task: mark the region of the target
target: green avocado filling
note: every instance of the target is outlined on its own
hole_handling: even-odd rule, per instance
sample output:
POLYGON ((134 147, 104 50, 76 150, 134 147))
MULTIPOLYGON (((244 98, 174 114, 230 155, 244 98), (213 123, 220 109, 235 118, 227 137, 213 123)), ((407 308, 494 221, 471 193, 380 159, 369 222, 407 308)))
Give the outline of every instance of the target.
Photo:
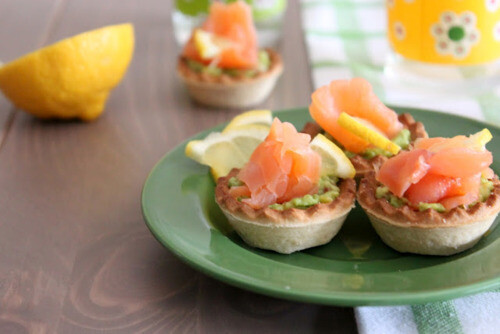
MULTIPOLYGON (((399 208, 404 205, 410 202, 405 198, 401 198, 396 196, 389 191, 388 187, 384 186, 378 186, 375 192, 375 196, 377 199, 384 198, 394 207, 399 208)), ((484 202, 490 195, 494 187, 493 182, 485 178, 481 177, 481 180, 479 201, 484 202)), ((424 211, 428 209, 432 209, 440 213, 447 211, 442 204, 438 203, 428 203, 420 202, 417 207, 419 211, 424 211)), ((472 206, 478 202, 469 204, 472 206)))
POLYGON ((408 202, 409 201, 404 198, 400 198, 396 196, 390 192, 388 187, 383 186, 379 186, 376 190, 375 195, 377 199, 384 198, 393 206, 397 208, 398 208, 408 203, 408 202))
POLYGON ((491 194, 492 190, 493 190, 494 186, 493 182, 486 178, 482 177, 481 178, 480 193, 479 200, 482 202, 486 201, 491 194))
MULTIPOLYGON (((411 132, 407 129, 403 129, 393 138, 391 140, 394 144, 398 145, 402 149, 406 149, 409 147, 411 139, 411 132)), ((388 151, 382 149, 377 147, 372 148, 368 148, 361 154, 364 158, 369 160, 373 158, 378 155, 386 156, 387 157, 391 157, 393 154, 388 151)))
POLYGON ((271 62, 269 54, 266 51, 262 50, 258 54, 258 64, 256 69, 245 70, 237 69, 224 69, 211 65, 206 65, 197 61, 189 59, 186 60, 187 66, 193 71, 199 73, 203 73, 208 74, 214 76, 219 76, 225 74, 234 77, 246 77, 250 78, 255 76, 261 72, 265 72, 270 68, 271 62))
POLYGON ((312 195, 308 194, 302 197, 295 198, 287 202, 281 203, 282 204, 277 203, 270 205, 269 208, 280 211, 286 210, 291 208, 306 209, 317 204, 322 203, 329 203, 335 200, 340 194, 340 190, 338 186, 337 187, 338 178, 334 176, 322 176, 318 183, 318 193, 312 195))
POLYGON ((241 186, 245 184, 242 181, 235 177, 231 177, 228 181, 228 184, 229 188, 237 186, 241 186))
MULTIPOLYGON (((302 197, 294 198, 292 200, 280 204, 276 203, 269 206, 272 209, 281 211, 292 208, 305 209, 320 203, 329 203, 335 200, 340 194, 340 188, 337 186, 338 178, 334 176, 323 176, 319 178, 318 187, 318 192, 315 194, 308 194, 302 197)), ((228 187, 240 186, 244 184, 242 181, 235 177, 231 177, 228 182, 228 187)), ((236 200, 241 201, 244 197, 240 197, 236 200)))

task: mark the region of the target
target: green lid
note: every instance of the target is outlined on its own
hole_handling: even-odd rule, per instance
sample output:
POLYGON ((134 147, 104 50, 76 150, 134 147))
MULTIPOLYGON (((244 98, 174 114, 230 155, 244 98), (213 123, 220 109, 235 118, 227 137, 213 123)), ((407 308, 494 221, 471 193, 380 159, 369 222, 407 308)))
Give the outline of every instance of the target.
POLYGON ((175 8, 185 15, 194 16, 196 16, 203 13, 208 13, 208 10, 210 5, 210 1, 208 0, 176 0, 175 3, 175 8))

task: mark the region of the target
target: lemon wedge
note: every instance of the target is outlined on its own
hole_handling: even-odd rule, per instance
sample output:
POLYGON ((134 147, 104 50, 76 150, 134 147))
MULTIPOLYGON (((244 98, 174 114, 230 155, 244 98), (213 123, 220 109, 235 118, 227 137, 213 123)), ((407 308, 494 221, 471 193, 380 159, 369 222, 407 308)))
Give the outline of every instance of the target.
POLYGON ((200 29, 196 29, 193 34, 193 39, 195 47, 198 53, 202 59, 207 60, 213 59, 220 55, 225 48, 234 47, 234 42, 229 39, 219 36, 218 36, 213 33, 200 29))
POLYGON ((185 151, 186 156, 201 164, 209 166, 213 177, 216 181, 220 177, 227 175, 233 168, 242 168, 248 161, 255 148, 265 139, 269 131, 268 127, 256 124, 242 125, 234 129, 223 132, 212 132, 204 140, 195 140, 188 142, 185 151))
POLYGON ((199 54, 202 59, 210 59, 214 58, 220 54, 222 50, 215 41, 215 37, 213 33, 207 32, 200 29, 196 29, 193 35, 194 44, 199 54))
POLYGON ((310 144, 310 147, 320 155, 322 159, 321 175, 331 175, 343 178, 353 178, 356 172, 354 167, 343 151, 336 145, 322 134, 317 134, 310 144))
POLYGON ((245 125, 252 124, 258 124, 267 126, 268 128, 271 126, 273 118, 272 117, 272 112, 269 110, 252 110, 240 114, 232 119, 224 129, 223 132, 226 132, 245 125))
POLYGON ((486 128, 470 136, 470 140, 478 146, 484 149, 486 144, 493 138, 491 132, 486 128))
POLYGON ((344 112, 342 112, 338 119, 338 124, 342 127, 358 136, 363 139, 380 148, 388 151, 395 155, 399 152, 401 148, 397 145, 391 141, 378 131, 357 120, 351 116, 344 112))

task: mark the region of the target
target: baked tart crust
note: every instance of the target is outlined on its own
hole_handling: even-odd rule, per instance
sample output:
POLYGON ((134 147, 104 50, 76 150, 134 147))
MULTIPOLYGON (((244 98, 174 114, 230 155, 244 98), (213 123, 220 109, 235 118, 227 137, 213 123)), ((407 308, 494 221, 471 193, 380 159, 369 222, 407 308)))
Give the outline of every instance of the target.
POLYGON ((215 191, 216 202, 228 219, 229 223, 245 242, 251 246, 275 251, 280 253, 287 254, 304 249, 321 245, 330 242, 340 229, 350 211, 354 206, 355 201, 356 183, 352 178, 339 181, 340 194, 335 200, 329 203, 320 203, 305 209, 293 208, 281 211, 268 208, 255 209, 229 195, 228 180, 239 173, 239 169, 234 169, 225 177, 219 178, 215 191))
POLYGON ((377 199, 375 196, 375 190, 380 184, 375 177, 375 172, 369 172, 360 183, 357 195, 358 202, 367 210, 377 215, 389 218, 393 224, 409 225, 429 228, 436 227, 465 225, 495 214, 500 211, 500 182, 497 177, 492 180, 494 187, 490 195, 486 201, 477 203, 472 206, 467 208, 457 207, 446 212, 440 213, 434 210, 419 211, 414 209, 407 205, 397 208, 393 206, 384 198, 377 199))
POLYGON ((247 108, 252 107, 260 103, 270 94, 274 87, 283 70, 283 64, 280 56, 275 52, 269 49, 265 49, 269 52, 271 62, 270 67, 266 72, 259 73, 253 77, 249 78, 244 76, 232 76, 225 74, 218 76, 213 76, 206 73, 198 73, 188 67, 184 58, 180 57, 178 61, 177 72, 180 79, 184 82, 191 97, 196 101, 206 106, 218 108, 247 108))
POLYGON ((267 71, 263 72, 258 72, 255 76, 249 77, 242 75, 230 75, 226 73, 222 73, 219 75, 213 75, 206 73, 196 71, 190 68, 187 63, 187 58, 181 55, 178 59, 177 70, 179 74, 184 80, 192 82, 213 84, 226 85, 232 85, 256 81, 268 76, 272 75, 277 72, 282 72, 283 66, 281 56, 275 51, 266 47, 264 50, 268 53, 270 60, 270 65, 267 71))
POLYGON ((319 220, 325 217, 329 217, 340 214, 353 207, 356 194, 356 182, 352 179, 343 179, 339 181, 338 186, 340 190, 340 195, 333 201, 329 203, 320 203, 305 209, 293 208, 281 211, 267 207, 259 209, 255 209, 244 203, 239 201, 229 194, 229 189, 228 182, 230 178, 238 175, 239 169, 234 169, 225 177, 219 178, 215 190, 215 195, 217 203, 235 216, 241 216, 256 222, 266 223, 281 224, 298 223, 305 224, 319 220))
POLYGON ((423 211, 418 211, 407 205, 397 208, 393 206, 384 198, 376 199, 375 191, 379 184, 376 180, 374 172, 369 172, 361 181, 358 189, 357 200, 368 216, 376 232, 387 245, 401 252, 407 252, 428 255, 451 255, 473 247, 491 227, 500 211, 500 182, 497 177, 492 179, 494 187, 490 195, 486 201, 477 203, 467 208, 460 207, 441 213, 431 209, 423 211))

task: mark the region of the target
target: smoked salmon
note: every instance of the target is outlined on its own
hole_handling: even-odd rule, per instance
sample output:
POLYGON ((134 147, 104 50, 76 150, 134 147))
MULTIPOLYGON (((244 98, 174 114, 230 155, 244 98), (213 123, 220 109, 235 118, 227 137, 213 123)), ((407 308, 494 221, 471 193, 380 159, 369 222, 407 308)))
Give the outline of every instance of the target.
POLYGON ((300 197, 317 191, 317 184, 320 176, 321 164, 321 156, 310 148, 309 143, 311 139, 308 134, 298 133, 291 123, 282 122, 276 117, 272 123, 269 135, 255 150, 251 156, 249 162, 239 171, 238 178, 245 185, 230 188, 230 193, 234 198, 242 194, 250 194, 251 197, 241 200, 255 209, 263 208, 275 203, 282 203, 296 197, 300 197))
POLYGON ((327 85, 318 88, 312 95, 312 102, 309 109, 312 118, 327 132, 332 136, 348 150, 355 153, 361 153, 371 145, 368 142, 339 126, 337 122, 339 115, 343 112, 368 122, 390 139, 397 135, 403 128, 403 124, 399 122, 397 114, 382 103, 375 94, 370 83, 364 79, 360 78, 355 78, 350 80, 336 80, 327 85))
POLYGON ((377 180, 388 187, 396 196, 407 198, 412 206, 416 206, 420 203, 440 203, 448 210, 461 205, 467 205, 478 200, 481 181, 481 176, 491 177, 495 174, 489 167, 493 160, 492 153, 485 149, 484 145, 475 134, 469 137, 459 136, 451 138, 429 138, 416 141, 414 149, 400 154, 390 159, 383 164, 377 174, 377 180))
POLYGON ((217 37, 225 41, 224 45, 221 49, 221 53, 216 56, 216 59, 202 59, 195 46, 193 35, 185 46, 182 54, 187 58, 206 64, 214 62, 219 68, 236 69, 251 69, 256 67, 258 63, 258 46, 256 29, 253 22, 251 7, 243 1, 237 1, 232 3, 226 4, 219 2, 214 2, 210 7, 209 16, 202 25, 201 30, 212 33, 217 37))

